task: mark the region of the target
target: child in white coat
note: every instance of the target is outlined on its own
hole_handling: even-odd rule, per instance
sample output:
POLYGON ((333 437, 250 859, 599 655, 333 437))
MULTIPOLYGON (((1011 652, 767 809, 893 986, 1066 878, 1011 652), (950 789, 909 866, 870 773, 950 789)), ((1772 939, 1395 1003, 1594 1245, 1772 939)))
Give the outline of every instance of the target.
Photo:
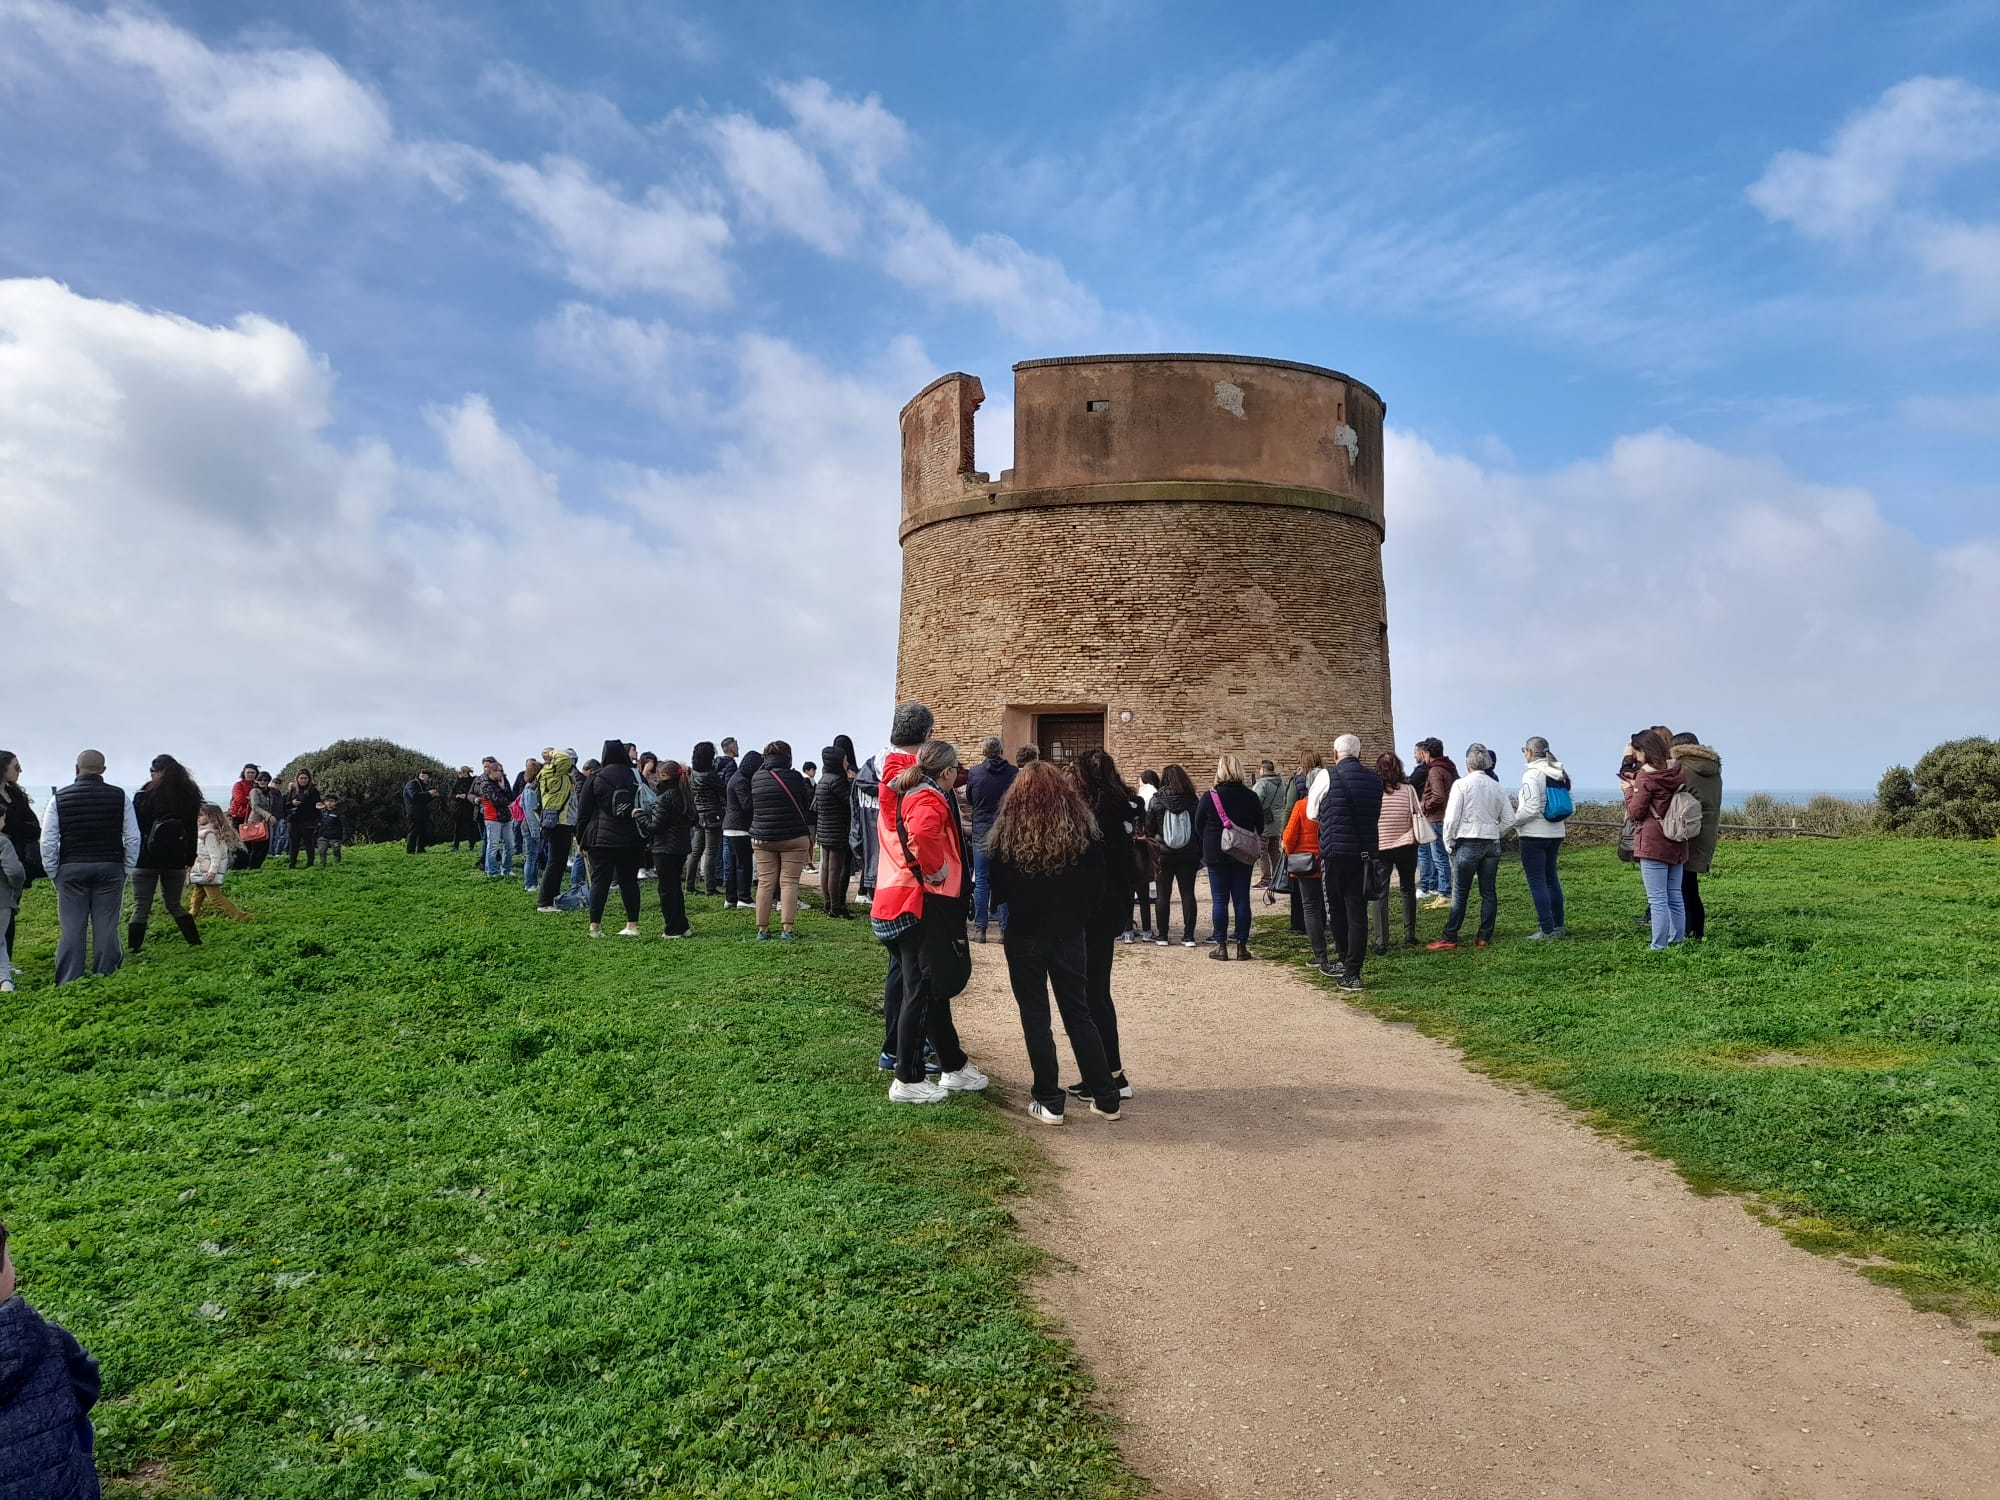
POLYGON ((232 920, 247 920, 249 915, 223 895, 223 887, 233 854, 242 850, 243 844, 233 824, 221 807, 213 803, 203 803, 199 819, 197 855, 188 880, 193 892, 189 908, 190 915, 198 917, 206 906, 212 906, 232 920))

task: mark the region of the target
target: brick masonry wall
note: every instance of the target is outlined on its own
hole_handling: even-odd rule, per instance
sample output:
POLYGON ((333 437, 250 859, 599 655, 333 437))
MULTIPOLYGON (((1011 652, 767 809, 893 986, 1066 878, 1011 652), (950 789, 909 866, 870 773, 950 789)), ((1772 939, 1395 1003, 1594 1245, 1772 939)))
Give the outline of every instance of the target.
POLYGON ((1394 745, 1380 544, 1373 527, 1353 517, 1296 508, 1230 504, 1151 502, 1126 505, 1077 505, 966 516, 922 528, 906 538, 897 698, 923 700, 938 714, 939 732, 971 755, 1010 705, 1104 705, 1107 747, 1128 777, 1178 761, 1204 787, 1222 750, 1295 768, 1308 750, 1327 756, 1338 733, 1358 733, 1367 759, 1394 745))

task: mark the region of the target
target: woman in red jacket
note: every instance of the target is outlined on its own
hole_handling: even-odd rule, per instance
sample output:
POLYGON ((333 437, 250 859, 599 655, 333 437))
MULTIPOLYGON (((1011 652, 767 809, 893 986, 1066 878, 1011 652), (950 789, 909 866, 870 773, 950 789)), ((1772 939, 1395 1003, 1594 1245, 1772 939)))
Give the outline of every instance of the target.
POLYGON ((1634 826, 1634 846, 1649 901, 1653 951, 1659 951, 1686 941, 1686 919, 1681 868, 1687 859, 1687 843, 1669 838, 1660 822, 1673 798, 1685 783, 1682 771, 1673 763, 1667 737, 1654 728, 1633 734, 1628 749, 1639 765, 1625 798, 1625 811, 1634 826))
POLYGON ((926 904, 943 903, 945 920, 955 911, 961 928, 966 920, 967 864, 955 801, 949 794, 959 775, 956 746, 933 739, 923 744, 912 762, 883 787, 881 851, 871 913, 874 933, 896 956, 901 992, 894 1054, 897 1068, 888 1094, 892 1102, 935 1103, 955 1092, 984 1090, 989 1079, 968 1061, 955 1029, 949 995, 942 994, 934 980, 924 930, 926 904), (942 1070, 936 1083, 925 1081, 924 1044, 928 1038, 942 1070))

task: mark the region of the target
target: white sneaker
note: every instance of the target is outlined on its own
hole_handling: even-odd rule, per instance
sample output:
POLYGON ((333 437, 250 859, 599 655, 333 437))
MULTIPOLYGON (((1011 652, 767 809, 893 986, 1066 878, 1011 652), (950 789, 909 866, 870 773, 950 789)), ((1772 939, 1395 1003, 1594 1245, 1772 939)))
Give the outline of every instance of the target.
POLYGON ((928 1104, 946 1101, 950 1096, 948 1090, 938 1084, 928 1082, 908 1083, 898 1080, 891 1083, 888 1093, 890 1102, 917 1104, 928 1104))
POLYGON ((11 994, 16 992, 14 984, 10 977, 9 979, 0 979, 0 993, 11 994))
POLYGON ((538 905, 535 911, 539 914, 554 914, 560 911, 558 907, 551 905, 538 905))
POLYGON ((989 1078, 968 1061, 961 1069, 940 1073, 938 1083, 947 1090, 954 1092, 974 1092, 983 1090, 989 1086, 989 1078))
POLYGON ((1198 946, 1195 940, 1190 939, 1183 941, 1182 946, 1187 949, 1193 949, 1198 946))
POLYGON ((617 936, 624 938, 635 938, 641 936, 641 931, 637 926, 628 924, 618 932, 617 936))
POLYGON ((1064 1114, 1050 1110, 1037 1101, 1029 1104, 1027 1111, 1031 1118, 1046 1125, 1059 1126, 1064 1125, 1064 1114))

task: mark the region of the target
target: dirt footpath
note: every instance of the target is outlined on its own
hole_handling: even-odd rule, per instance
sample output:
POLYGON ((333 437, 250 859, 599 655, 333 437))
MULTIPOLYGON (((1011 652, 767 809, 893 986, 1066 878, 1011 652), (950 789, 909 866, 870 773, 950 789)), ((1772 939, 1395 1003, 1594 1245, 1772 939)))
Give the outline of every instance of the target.
MULTIPOLYGON (((1052 1151, 1061 1171, 1019 1210, 1030 1236, 1061 1258, 1038 1294, 1100 1377, 1129 1461, 1170 1500, 1217 1497, 1771 1497, 2000 1497, 2000 1364, 1972 1337, 1836 1264, 1795 1249, 1729 1199, 1698 1199, 1662 1164, 1635 1156, 1569 1119, 1559 1107, 1471 1074, 1449 1048, 1357 1012, 1278 964, 1209 962, 1204 950, 1121 948, 1116 973, 1126 1066, 1137 1095, 1115 1125, 1075 1111, 1061 1130, 1021 1122, 1052 1151)), ((967 1046, 1011 1111, 1025 1110, 1025 1057, 998 943, 986 947, 958 1015, 967 1046)))

